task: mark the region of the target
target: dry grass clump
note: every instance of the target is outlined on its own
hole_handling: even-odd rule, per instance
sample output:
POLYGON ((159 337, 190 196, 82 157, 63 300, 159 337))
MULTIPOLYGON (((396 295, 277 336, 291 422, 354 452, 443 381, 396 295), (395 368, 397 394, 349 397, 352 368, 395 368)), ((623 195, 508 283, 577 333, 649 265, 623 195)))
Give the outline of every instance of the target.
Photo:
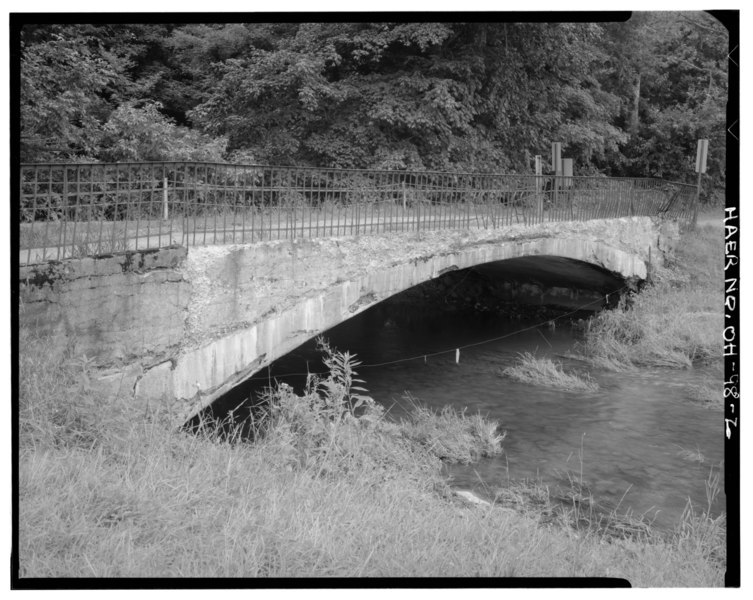
POLYGON ((578 479, 571 478, 568 485, 551 488, 536 480, 525 480, 513 482, 495 491, 495 503, 537 518, 542 526, 557 526, 572 530, 580 536, 597 538, 607 544, 618 540, 642 541, 648 544, 661 538, 660 533, 652 529, 651 523, 641 516, 635 516, 631 512, 620 513, 617 508, 610 508, 602 506, 594 499, 588 486, 578 479))
POLYGON ((700 384, 688 386, 688 393, 691 399, 696 401, 706 408, 717 409, 722 409, 724 401, 722 381, 720 377, 718 382, 705 382, 700 384))
POLYGON ((402 420, 399 427, 402 436, 421 447, 425 448, 432 454, 448 462, 470 463, 482 457, 490 457, 502 453, 502 443, 507 433, 501 430, 497 421, 488 421, 478 414, 468 416, 464 411, 459 411, 449 406, 445 406, 438 412, 420 404, 408 394, 407 399, 412 408, 407 419, 402 420))
POLYGON ((555 363, 549 358, 538 358, 533 354, 526 352, 520 354, 516 365, 501 370, 501 374, 521 382, 525 383, 553 388, 566 391, 586 391, 593 392, 599 389, 598 383, 591 379, 588 374, 583 375, 565 372, 561 363, 555 363))
POLYGON ((723 324, 723 237, 716 227, 708 226, 683 235, 675 260, 666 267, 655 271, 653 284, 623 303, 615 310, 602 312, 588 324, 583 341, 578 346, 578 351, 593 364, 611 370, 629 370, 639 367, 663 367, 688 368, 698 361, 706 361, 721 357, 722 347, 720 336, 723 324))

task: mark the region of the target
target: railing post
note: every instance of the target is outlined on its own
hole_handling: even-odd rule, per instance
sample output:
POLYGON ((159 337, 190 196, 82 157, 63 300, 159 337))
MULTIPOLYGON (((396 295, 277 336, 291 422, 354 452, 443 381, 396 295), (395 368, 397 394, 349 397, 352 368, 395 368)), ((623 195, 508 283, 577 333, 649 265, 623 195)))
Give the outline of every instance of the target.
POLYGON ((168 209, 168 180, 167 176, 163 173, 164 177, 163 178, 163 220, 167 221, 169 216, 168 209))
POLYGON ((417 216, 416 223, 417 239, 420 239, 420 223, 421 213, 420 209, 421 203, 418 201, 415 202, 416 208, 416 212, 417 216))
POLYGON ((695 230, 697 226, 697 220, 699 208, 701 184, 702 172, 699 170, 697 180, 696 192, 694 200, 693 213, 691 227, 692 230, 695 230))

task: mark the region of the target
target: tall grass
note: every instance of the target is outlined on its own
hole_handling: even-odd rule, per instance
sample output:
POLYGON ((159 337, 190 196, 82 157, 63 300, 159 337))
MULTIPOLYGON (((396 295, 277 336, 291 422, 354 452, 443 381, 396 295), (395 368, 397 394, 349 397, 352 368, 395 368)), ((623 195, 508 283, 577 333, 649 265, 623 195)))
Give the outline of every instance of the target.
POLYGON ((538 358, 533 354, 526 352, 520 355, 515 365, 505 368, 500 371, 502 375, 524 383, 543 386, 566 391, 598 391, 599 385, 587 374, 583 375, 565 372, 561 363, 555 363, 549 358, 538 358))
POLYGON ((622 301, 618 309, 601 313, 588 324, 582 343, 578 345, 578 351, 595 365, 612 370, 629 370, 641 367, 664 367, 687 368, 699 361, 707 361, 721 358, 722 347, 720 335, 723 324, 723 236, 718 226, 708 225, 683 235, 674 260, 665 267, 654 270, 652 283, 640 293, 622 301))
POLYGON ((428 450, 439 458, 451 462, 470 463, 480 458, 495 456, 502 452, 502 443, 507 433, 500 431, 498 422, 488 421, 478 414, 467 416, 465 410, 458 411, 449 406, 445 406, 438 412, 420 404, 415 398, 407 394, 406 398, 412 409, 408 417, 401 420, 400 429, 402 436, 428 450))
MULTIPOLYGON (((442 454, 434 440, 470 431, 480 439, 502 441, 496 427, 477 418, 458 419, 447 413, 419 417, 410 425, 387 422, 358 385, 351 370, 349 387, 345 370, 311 382, 302 397, 283 387, 274 393, 254 443, 239 443, 206 428, 197 434, 169 429, 161 414, 129 415, 125 399, 101 398, 87 382, 87 361, 65 356, 48 358, 44 341, 25 336, 20 359, 19 552, 21 577, 135 577, 522 576, 592 576, 625 577, 637 586, 721 586, 724 568, 720 557, 709 553, 698 527, 686 531, 682 544, 670 539, 605 538, 592 531, 576 535, 571 526, 542 522, 538 513, 469 506, 453 501, 441 474, 442 454), (415 427, 433 435, 417 435, 415 427)), ((481 456, 483 443, 472 451, 481 456)))

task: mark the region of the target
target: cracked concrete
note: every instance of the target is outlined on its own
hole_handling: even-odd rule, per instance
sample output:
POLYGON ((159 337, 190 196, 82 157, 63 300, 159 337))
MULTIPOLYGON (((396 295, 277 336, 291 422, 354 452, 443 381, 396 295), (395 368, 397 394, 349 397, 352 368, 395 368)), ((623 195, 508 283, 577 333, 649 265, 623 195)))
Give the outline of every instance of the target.
POLYGON ((183 319, 187 312, 190 286, 177 268, 186 255, 186 249, 165 249, 157 252, 133 253, 96 259, 90 258, 20 268, 20 324, 34 327, 38 334, 49 337, 53 351, 72 345, 75 353, 94 357, 96 366, 102 369, 122 367, 135 361, 145 363, 167 358, 181 343, 184 328, 183 319))

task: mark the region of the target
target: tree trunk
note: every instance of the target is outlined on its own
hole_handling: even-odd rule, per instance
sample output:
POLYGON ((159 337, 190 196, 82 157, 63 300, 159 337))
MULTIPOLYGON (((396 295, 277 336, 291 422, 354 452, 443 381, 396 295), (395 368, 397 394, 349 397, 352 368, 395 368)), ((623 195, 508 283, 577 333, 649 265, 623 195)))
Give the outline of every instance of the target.
POLYGON ((629 126, 629 134, 632 136, 638 134, 639 120, 639 109, 640 95, 641 75, 639 71, 636 77, 632 110, 630 115, 629 126))

